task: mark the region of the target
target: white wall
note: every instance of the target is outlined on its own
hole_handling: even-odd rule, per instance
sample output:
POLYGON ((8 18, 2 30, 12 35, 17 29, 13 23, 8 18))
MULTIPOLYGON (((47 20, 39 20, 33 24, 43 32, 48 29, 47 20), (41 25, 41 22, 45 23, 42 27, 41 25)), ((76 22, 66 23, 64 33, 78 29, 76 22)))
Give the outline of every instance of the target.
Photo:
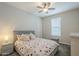
POLYGON ((12 6, 6 5, 8 4, 0 3, 0 36, 1 36, 3 32, 5 34, 10 32, 8 31, 19 30, 27 30, 25 31, 30 30, 34 30, 37 36, 40 37, 42 36, 42 28, 41 19, 38 17, 34 15, 28 13, 22 10, 16 8, 12 6))
POLYGON ((71 41, 71 37, 70 39, 69 34, 72 32, 78 32, 79 30, 79 9, 75 9, 75 10, 68 11, 58 14, 46 17, 42 18, 43 19, 42 22, 43 20, 42 25, 43 31, 42 29, 43 33, 43 37, 46 38, 51 39, 52 38, 51 33, 51 26, 50 28, 51 22, 50 24, 51 19, 53 19, 55 17, 61 17, 61 36, 59 40, 60 43, 66 44, 70 45, 71 41))

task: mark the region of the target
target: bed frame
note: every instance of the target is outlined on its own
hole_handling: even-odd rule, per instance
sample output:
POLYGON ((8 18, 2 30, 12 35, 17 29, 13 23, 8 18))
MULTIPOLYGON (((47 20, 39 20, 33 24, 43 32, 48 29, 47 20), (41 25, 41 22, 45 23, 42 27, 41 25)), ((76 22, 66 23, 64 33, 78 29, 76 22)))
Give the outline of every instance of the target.
MULTIPOLYGON (((29 33, 35 34, 35 31, 14 31, 14 44, 17 39, 16 38, 16 34, 20 35, 23 34, 31 34, 29 33)), ((58 47, 56 47, 49 56, 54 56, 58 50, 58 47)), ((15 48, 13 49, 17 51, 17 49, 15 48)), ((18 54, 19 54, 19 53, 18 52, 18 54)))

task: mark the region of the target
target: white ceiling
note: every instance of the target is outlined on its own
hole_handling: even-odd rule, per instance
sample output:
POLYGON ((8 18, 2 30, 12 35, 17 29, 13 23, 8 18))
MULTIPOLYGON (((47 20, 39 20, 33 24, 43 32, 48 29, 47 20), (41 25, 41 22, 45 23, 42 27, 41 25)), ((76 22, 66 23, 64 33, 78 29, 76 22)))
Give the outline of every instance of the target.
MULTIPOLYGON (((38 9, 35 7, 41 4, 38 2, 6 2, 7 4, 15 7, 23 10, 29 13, 33 14, 37 16, 43 17, 52 15, 58 13, 62 12, 73 9, 78 8, 79 8, 79 2, 57 2, 52 6, 50 7, 55 7, 55 10, 52 10, 47 13, 49 14, 45 13, 38 13, 39 9, 38 9)), ((53 3, 53 2, 52 1, 52 3, 53 3)))

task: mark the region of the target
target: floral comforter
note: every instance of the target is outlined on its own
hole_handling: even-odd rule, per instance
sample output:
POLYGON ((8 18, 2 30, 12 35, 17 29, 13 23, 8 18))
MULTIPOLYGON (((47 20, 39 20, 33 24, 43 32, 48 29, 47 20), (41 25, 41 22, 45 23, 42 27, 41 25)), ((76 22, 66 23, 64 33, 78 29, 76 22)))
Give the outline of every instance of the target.
POLYGON ((25 56, 47 56, 51 54, 53 52, 51 51, 55 51, 54 50, 58 45, 59 47, 59 44, 52 40, 45 39, 39 38, 34 39, 29 41, 23 41, 17 40, 15 43, 15 48, 20 55, 25 56))

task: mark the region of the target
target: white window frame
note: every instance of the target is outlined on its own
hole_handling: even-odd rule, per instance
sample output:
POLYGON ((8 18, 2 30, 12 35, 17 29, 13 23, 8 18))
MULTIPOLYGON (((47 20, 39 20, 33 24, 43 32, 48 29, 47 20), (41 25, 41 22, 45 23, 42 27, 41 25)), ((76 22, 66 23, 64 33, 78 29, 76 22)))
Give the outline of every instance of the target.
MULTIPOLYGON (((54 36, 61 36, 61 18, 60 17, 56 17, 52 19, 51 22, 51 35, 54 36), (53 30, 53 27, 59 27, 59 29, 60 29, 58 34, 55 34, 55 30, 53 30), (55 22, 54 20, 58 20, 59 21, 60 21, 59 25, 57 24, 57 25, 53 25, 53 22, 55 22)), ((56 23, 58 22, 56 21, 56 23)), ((56 30, 57 30, 57 29, 56 28, 56 30)))

